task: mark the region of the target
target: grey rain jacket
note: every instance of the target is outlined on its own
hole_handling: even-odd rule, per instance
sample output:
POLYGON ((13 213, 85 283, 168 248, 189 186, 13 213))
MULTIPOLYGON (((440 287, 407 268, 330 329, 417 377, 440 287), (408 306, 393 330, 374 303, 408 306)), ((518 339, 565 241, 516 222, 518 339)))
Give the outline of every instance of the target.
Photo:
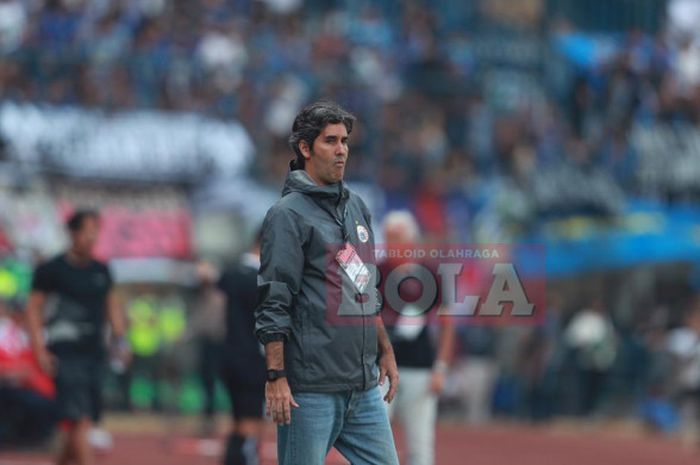
POLYGON ((285 369, 292 392, 335 392, 349 390, 365 390, 378 385, 378 342, 375 321, 378 309, 376 286, 377 277, 374 256, 374 238, 371 228, 371 217, 363 201, 341 182, 326 186, 317 186, 304 170, 296 169, 288 173, 281 199, 269 209, 263 224, 261 243, 261 264, 258 276, 259 305, 256 311, 256 335, 262 344, 277 340, 284 340, 285 369), (346 274, 339 266, 334 256, 345 242, 344 235, 371 272, 370 282, 361 294, 346 274))

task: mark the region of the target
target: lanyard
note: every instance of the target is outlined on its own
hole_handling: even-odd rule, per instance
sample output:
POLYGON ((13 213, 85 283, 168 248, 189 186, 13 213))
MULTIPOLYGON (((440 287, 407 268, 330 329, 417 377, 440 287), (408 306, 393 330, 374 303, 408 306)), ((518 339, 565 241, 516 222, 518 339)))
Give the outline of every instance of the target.
POLYGON ((332 215, 336 223, 340 226, 342 235, 343 241, 348 242, 349 238, 345 224, 345 220, 347 215, 347 202, 344 206, 343 210, 342 219, 337 218, 335 215, 332 215))

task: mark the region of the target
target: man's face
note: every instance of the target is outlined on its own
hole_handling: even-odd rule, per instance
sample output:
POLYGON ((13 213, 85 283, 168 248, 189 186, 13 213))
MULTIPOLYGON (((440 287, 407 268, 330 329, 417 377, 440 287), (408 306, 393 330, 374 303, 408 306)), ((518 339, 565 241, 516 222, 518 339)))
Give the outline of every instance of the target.
POLYGON ((92 256, 93 250, 96 244, 99 232, 99 222, 96 218, 88 217, 83 220, 82 228, 72 234, 73 251, 82 256, 92 256))
POLYGON ((345 125, 341 123, 329 124, 325 127, 313 142, 313 147, 309 148, 305 143, 300 144, 302 152, 305 158, 305 169, 314 181, 320 185, 326 185, 338 182, 343 179, 346 164, 349 153, 348 142, 348 133, 345 125))
POLYGON ((405 245, 412 243, 410 235, 407 230, 403 225, 399 224, 390 224, 385 227, 384 231, 385 243, 390 246, 405 245))
MULTIPOLYGON (((416 243, 408 227, 400 223, 386 224, 384 230, 384 245, 388 251, 406 251, 406 249, 412 248, 416 243)), ((388 262, 394 264, 406 263, 412 260, 405 258, 389 258, 388 262)))

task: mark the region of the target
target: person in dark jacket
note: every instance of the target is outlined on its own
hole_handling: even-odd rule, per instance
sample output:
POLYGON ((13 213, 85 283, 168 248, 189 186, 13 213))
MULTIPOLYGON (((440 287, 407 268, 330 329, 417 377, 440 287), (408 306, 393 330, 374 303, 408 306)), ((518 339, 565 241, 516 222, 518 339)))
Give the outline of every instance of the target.
POLYGON ((248 252, 244 253, 237 264, 225 270, 219 281, 219 287, 226 297, 226 333, 223 353, 231 356, 222 357, 222 377, 230 397, 233 426, 227 442, 223 465, 251 465, 259 463, 258 440, 261 434, 266 376, 265 360, 261 347, 254 334, 255 321, 254 314, 257 303, 256 279, 260 264, 259 235, 257 235, 254 243, 248 252))
POLYGON ((374 242, 369 211, 362 200, 344 185, 343 176, 348 157, 348 139, 355 118, 332 101, 319 101, 304 108, 295 118, 289 141, 297 158, 291 162, 282 197, 267 213, 262 229, 261 264, 258 277, 259 305, 256 311, 256 335, 265 347, 267 368, 266 408, 278 426, 278 457, 280 465, 321 465, 332 446, 354 464, 397 465, 398 460, 388 417, 378 385, 388 377, 391 386, 383 400, 391 402, 398 386, 398 371, 391 344, 378 313, 377 274, 374 264, 374 242))

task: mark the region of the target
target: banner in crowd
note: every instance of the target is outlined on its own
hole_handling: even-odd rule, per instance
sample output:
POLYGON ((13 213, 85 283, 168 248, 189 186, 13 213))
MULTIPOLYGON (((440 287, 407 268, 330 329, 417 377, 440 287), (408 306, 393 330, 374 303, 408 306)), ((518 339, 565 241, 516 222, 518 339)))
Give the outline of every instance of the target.
POLYGON ((110 113, 103 111, 80 108, 41 106, 8 102, 0 105, 0 138, 5 140, 11 158, 45 170, 83 177, 177 181, 191 181, 214 175, 224 177, 234 176, 245 171, 253 155, 253 144, 244 128, 235 122, 215 120, 194 114, 163 112, 147 110, 110 113))
POLYGON ((615 224, 598 222, 590 217, 577 217, 547 224, 539 234, 532 235, 527 240, 543 244, 546 249, 547 275, 551 278, 637 266, 644 264, 679 262, 700 262, 700 208, 693 205, 677 205, 671 206, 645 201, 630 202, 615 224))
MULTIPOLYGON (((132 258, 165 257, 177 259, 188 259, 192 257, 192 225, 190 212, 186 208, 160 209, 153 207, 147 207, 143 209, 134 209, 118 205, 106 205, 100 208, 100 232, 95 251, 96 256, 104 260, 119 258, 132 258)), ((67 217, 69 212, 73 211, 74 206, 67 203, 61 203, 62 216, 67 217)))

